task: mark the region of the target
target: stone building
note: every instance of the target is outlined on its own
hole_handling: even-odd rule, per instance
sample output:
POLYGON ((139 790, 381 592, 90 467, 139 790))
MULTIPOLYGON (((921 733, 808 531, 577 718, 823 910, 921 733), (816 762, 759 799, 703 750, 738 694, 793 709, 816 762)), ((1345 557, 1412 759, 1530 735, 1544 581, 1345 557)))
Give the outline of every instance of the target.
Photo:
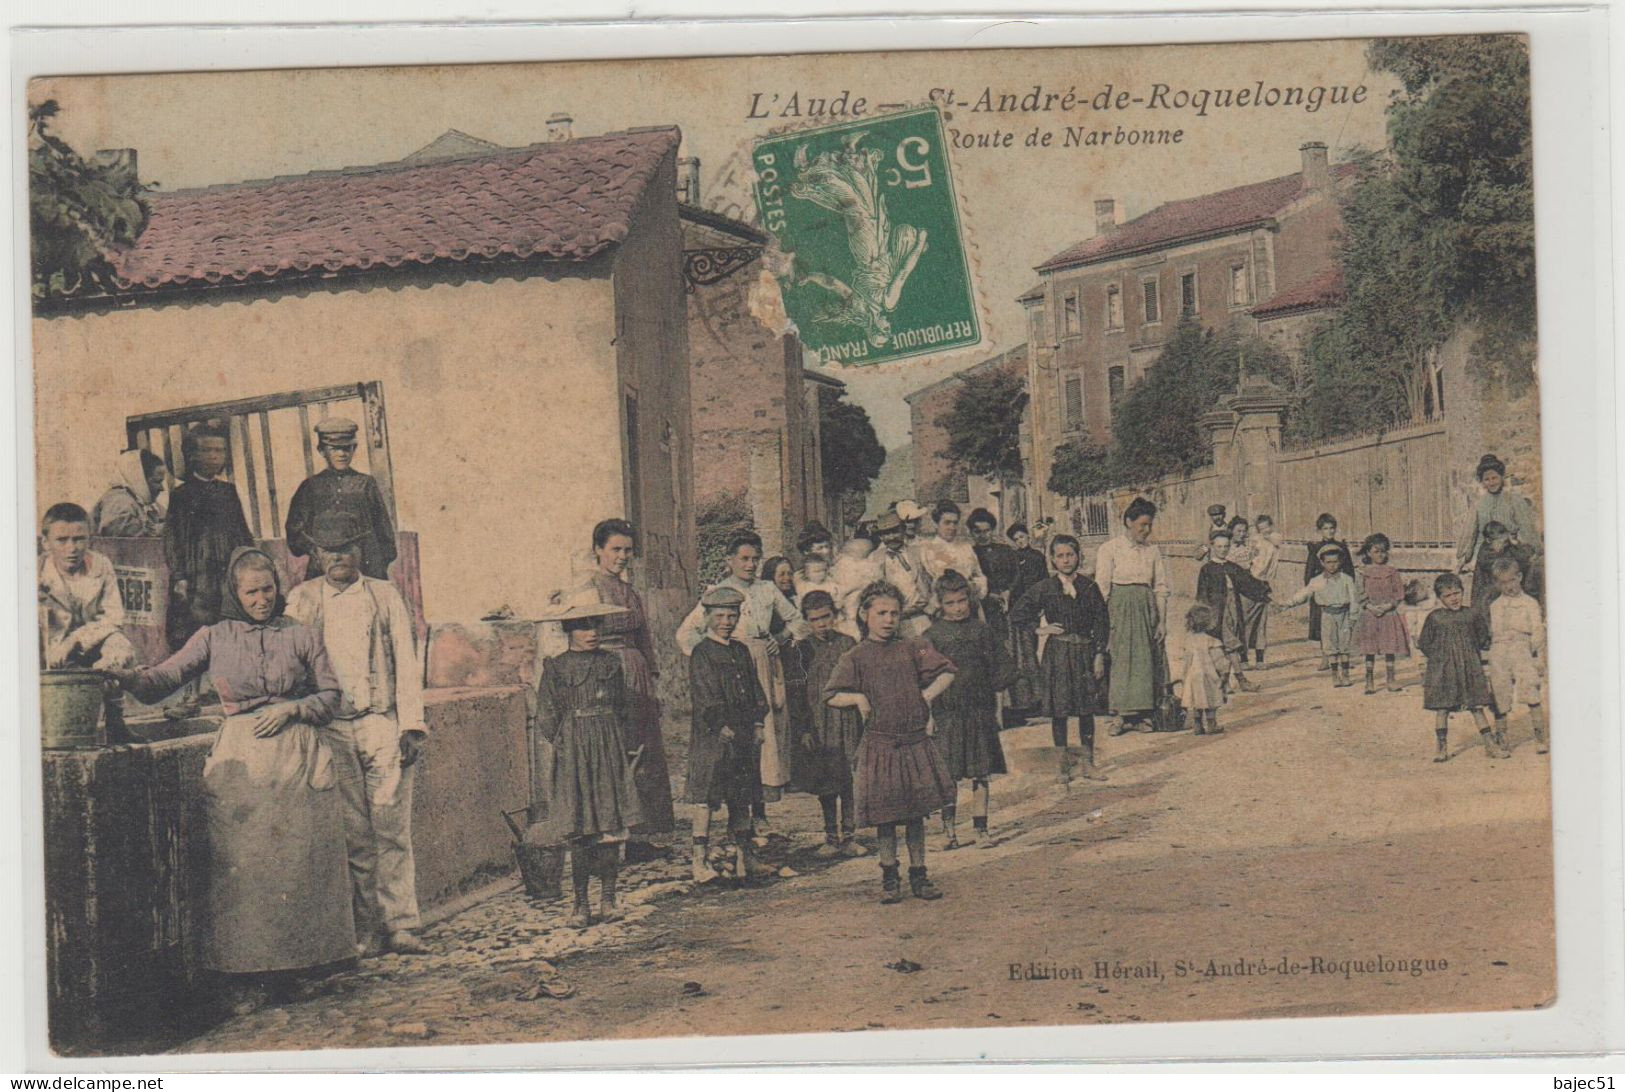
POLYGON ((1055 448, 1065 441, 1105 444, 1110 440, 1111 409, 1126 390, 1146 374, 1180 319, 1188 315, 1213 328, 1272 320, 1277 338, 1298 337, 1303 326, 1282 321, 1318 309, 1289 302, 1337 265, 1338 188, 1353 176, 1353 165, 1330 166, 1325 145, 1311 141, 1301 147, 1302 169, 1294 174, 1164 204, 1120 224, 1114 198, 1095 200, 1095 235, 1056 254, 1037 267, 1042 280, 1018 299, 1027 312, 1030 353, 1033 506, 1037 514, 1059 515, 1067 502, 1045 489, 1055 448))
MULTIPOLYGON (((911 453, 915 499, 928 506, 938 499, 951 499, 970 509, 983 506, 1000 518, 1000 525, 1026 518, 1025 485, 1019 481, 1002 487, 998 482, 965 472, 948 459, 948 431, 937 422, 952 410, 965 377, 999 369, 1021 379, 1025 391, 1028 371, 1028 346, 1024 343, 904 396, 911 413, 911 453)), ((1023 416, 1021 444, 1025 461, 1031 446, 1028 415, 1023 416)))
POLYGON ((1304 350, 1315 333, 1327 326, 1347 295, 1341 266, 1333 265, 1307 281, 1279 292, 1251 310, 1258 334, 1286 354, 1294 369, 1295 385, 1301 387, 1305 379, 1304 350))
MULTIPOLYGON (((680 207, 689 288, 687 312, 695 466, 694 496, 700 514, 718 506, 736 504, 760 533, 768 555, 791 549, 804 524, 815 519, 833 527, 830 504, 823 490, 820 442, 820 390, 844 391, 842 382, 804 366, 803 346, 793 333, 777 333, 784 325, 777 282, 760 260, 768 238, 752 226, 688 202, 680 207)), ((698 198, 690 183, 689 197, 698 198)))

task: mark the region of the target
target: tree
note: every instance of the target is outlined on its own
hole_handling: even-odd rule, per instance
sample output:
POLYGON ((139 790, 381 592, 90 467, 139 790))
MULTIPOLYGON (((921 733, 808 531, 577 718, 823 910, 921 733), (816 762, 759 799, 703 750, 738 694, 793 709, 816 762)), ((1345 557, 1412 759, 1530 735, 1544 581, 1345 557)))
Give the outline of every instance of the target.
POLYGON ((48 128, 50 120, 60 112, 56 100, 47 100, 28 108, 32 294, 36 299, 75 292, 88 287, 107 293, 116 289, 109 253, 132 244, 147 224, 149 213, 144 187, 137 178, 132 163, 114 158, 87 161, 48 128))
POLYGON ((1107 475, 1114 485, 1140 484, 1169 473, 1188 471, 1211 461, 1211 446, 1198 421, 1215 407, 1221 397, 1236 391, 1242 370, 1286 385, 1291 367, 1283 354, 1264 340, 1229 329, 1209 330, 1192 317, 1183 318, 1144 378, 1126 393, 1115 412, 1107 475))
POLYGON ((861 407, 845 400, 841 392, 825 387, 819 387, 821 467, 825 492, 836 499, 844 519, 853 503, 857 505, 858 515, 862 512, 861 498, 865 496, 886 461, 886 452, 877 437, 867 412, 861 407))
POLYGON ((948 433, 946 453, 949 463, 965 473, 995 480, 1002 486, 1021 479, 1023 472, 1020 439, 1021 423, 1028 399, 1024 377, 1000 368, 963 375, 950 410, 933 422, 948 433))
POLYGON ((1047 485, 1049 491, 1070 499, 1079 499, 1104 493, 1113 486, 1107 448, 1096 444, 1069 442, 1058 446, 1054 451, 1050 476, 1047 485))

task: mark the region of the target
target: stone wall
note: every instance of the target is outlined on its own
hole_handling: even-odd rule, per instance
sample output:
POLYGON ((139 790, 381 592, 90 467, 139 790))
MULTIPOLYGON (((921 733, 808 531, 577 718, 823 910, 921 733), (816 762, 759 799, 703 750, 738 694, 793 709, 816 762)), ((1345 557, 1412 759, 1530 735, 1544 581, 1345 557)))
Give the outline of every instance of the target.
MULTIPOLYGON (((201 978, 197 960, 198 920, 207 865, 201 804, 202 769, 214 736, 203 734, 114 749, 43 753, 47 945, 50 1035, 54 1048, 67 1052, 178 1019, 194 999, 201 978)), ((426 907, 458 894, 466 885, 511 865, 510 837, 499 812, 521 807, 529 800, 525 742, 526 702, 520 688, 429 690, 425 704, 431 739, 416 780, 413 818, 419 898, 426 907)))

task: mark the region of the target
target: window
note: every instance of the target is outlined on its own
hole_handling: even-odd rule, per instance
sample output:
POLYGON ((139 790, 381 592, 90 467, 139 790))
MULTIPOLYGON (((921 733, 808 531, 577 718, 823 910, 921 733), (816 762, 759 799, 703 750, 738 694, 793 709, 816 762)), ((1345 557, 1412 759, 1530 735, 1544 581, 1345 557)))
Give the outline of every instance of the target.
POLYGON ((1160 309, 1158 283, 1156 279, 1147 279, 1142 282, 1142 289, 1144 309, 1144 323, 1149 325, 1160 322, 1160 309))
POLYGON ((1181 313, 1183 317, 1193 316, 1197 311, 1198 306, 1196 272, 1181 273, 1180 279, 1181 301, 1181 313))
POLYGON ((370 474, 377 481, 392 519, 395 506, 382 383, 366 382, 262 396, 130 416, 126 419, 127 445, 151 451, 163 458, 175 482, 185 476, 181 442, 189 427, 210 422, 229 431, 227 475, 239 492, 249 526, 256 539, 281 539, 283 534, 282 520, 297 485, 319 469, 312 426, 329 417, 347 417, 362 425, 353 468, 370 474))
POLYGON ((1079 300, 1076 292, 1066 294, 1064 301, 1064 333, 1069 336, 1078 334, 1080 330, 1079 300))
POLYGON ((1123 310, 1120 287, 1114 284, 1107 287, 1107 302, 1106 323, 1107 329, 1120 330, 1123 326, 1123 310))
POLYGON ((1125 370, 1123 366, 1113 366, 1108 369, 1109 403, 1114 412, 1121 399, 1125 388, 1125 370))
POLYGON ((1083 422, 1083 396, 1081 376, 1073 375, 1066 377, 1064 384, 1064 409, 1065 430, 1070 431, 1081 429, 1083 422))
POLYGON ((1244 262, 1233 263, 1230 270, 1231 288, 1231 306, 1242 306, 1249 302, 1250 297, 1246 266, 1244 262))

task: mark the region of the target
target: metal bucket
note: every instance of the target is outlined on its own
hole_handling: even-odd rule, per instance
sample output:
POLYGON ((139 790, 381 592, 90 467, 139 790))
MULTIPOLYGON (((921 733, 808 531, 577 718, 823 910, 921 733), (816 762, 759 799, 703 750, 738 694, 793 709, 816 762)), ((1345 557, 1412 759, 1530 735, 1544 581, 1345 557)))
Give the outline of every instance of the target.
POLYGON ((97 671, 78 669, 44 670, 41 681, 41 723, 43 748, 49 750, 95 749, 102 746, 101 716, 103 707, 103 676, 97 671))
POLYGON ((515 820, 515 816, 525 816, 528 823, 529 808, 501 813, 514 836, 513 849, 526 895, 534 899, 557 899, 563 896, 562 882, 566 852, 562 846, 540 846, 525 841, 525 829, 515 820))

